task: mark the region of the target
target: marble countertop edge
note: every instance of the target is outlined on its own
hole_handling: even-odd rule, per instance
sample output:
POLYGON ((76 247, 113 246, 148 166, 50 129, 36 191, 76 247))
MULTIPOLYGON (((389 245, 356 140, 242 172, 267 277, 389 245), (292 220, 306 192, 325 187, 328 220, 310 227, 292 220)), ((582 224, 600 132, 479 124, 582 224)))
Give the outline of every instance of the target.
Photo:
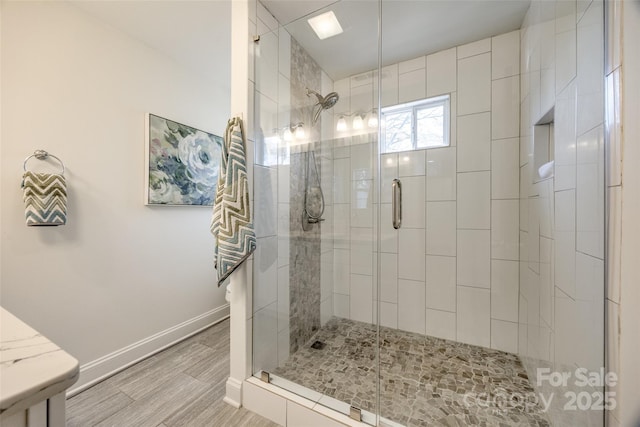
POLYGON ((79 379, 79 364, 77 360, 5 309, 0 307, 1 322, 0 327, 0 418, 4 418, 26 409, 67 389, 79 379))
POLYGON ((5 399, 4 392, 2 398, 2 405, 0 408, 0 421, 4 418, 8 417, 14 414, 27 409, 33 405, 38 403, 66 390, 78 380, 79 376, 79 370, 76 365, 75 373, 69 371, 67 378, 62 378, 59 382, 55 382, 39 390, 34 392, 30 390, 22 395, 14 395, 12 399, 5 399))

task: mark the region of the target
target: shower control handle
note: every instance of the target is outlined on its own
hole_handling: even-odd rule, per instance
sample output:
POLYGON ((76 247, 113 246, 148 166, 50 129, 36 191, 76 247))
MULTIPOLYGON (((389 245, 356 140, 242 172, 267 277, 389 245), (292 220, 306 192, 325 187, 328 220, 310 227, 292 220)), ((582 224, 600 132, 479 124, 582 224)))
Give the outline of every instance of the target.
POLYGON ((401 227, 402 217, 402 192, 401 181, 398 179, 394 179, 392 182, 392 221, 394 229, 398 229, 401 227))

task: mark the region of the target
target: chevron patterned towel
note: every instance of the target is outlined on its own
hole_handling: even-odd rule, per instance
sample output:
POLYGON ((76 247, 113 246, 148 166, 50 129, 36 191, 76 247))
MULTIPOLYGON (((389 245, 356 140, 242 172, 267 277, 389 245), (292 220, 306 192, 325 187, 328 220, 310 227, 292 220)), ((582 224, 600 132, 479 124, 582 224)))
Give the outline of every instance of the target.
POLYGON ((66 222, 66 211, 67 195, 65 178, 62 174, 42 173, 35 173, 30 171, 26 171, 23 176, 22 184, 25 207, 26 224, 29 226, 41 226, 64 225, 66 222))
POLYGON ((218 286, 256 250, 256 239, 250 212, 248 184, 246 164, 245 138, 242 120, 238 117, 228 120, 222 152, 211 226, 211 231, 216 241, 215 254, 215 266, 218 272, 218 286))

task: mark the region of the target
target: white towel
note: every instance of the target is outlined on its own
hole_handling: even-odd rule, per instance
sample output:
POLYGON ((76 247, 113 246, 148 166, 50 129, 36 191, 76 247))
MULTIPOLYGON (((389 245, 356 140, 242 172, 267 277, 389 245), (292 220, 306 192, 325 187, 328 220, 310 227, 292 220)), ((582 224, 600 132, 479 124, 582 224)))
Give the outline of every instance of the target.
POLYGON ((540 166, 538 170, 538 175, 540 179, 546 179, 552 176, 553 176, 554 166, 554 162, 553 160, 551 161, 546 163, 540 166))

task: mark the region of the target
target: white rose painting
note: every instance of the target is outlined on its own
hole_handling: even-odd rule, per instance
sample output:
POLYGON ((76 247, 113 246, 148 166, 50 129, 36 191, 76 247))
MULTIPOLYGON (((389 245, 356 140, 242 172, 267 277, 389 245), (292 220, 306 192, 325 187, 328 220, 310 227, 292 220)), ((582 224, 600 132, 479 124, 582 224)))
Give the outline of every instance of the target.
POLYGON ((147 127, 148 155, 148 164, 146 204, 151 205, 192 205, 213 206, 220 162, 222 138, 155 115, 149 114, 147 127))

